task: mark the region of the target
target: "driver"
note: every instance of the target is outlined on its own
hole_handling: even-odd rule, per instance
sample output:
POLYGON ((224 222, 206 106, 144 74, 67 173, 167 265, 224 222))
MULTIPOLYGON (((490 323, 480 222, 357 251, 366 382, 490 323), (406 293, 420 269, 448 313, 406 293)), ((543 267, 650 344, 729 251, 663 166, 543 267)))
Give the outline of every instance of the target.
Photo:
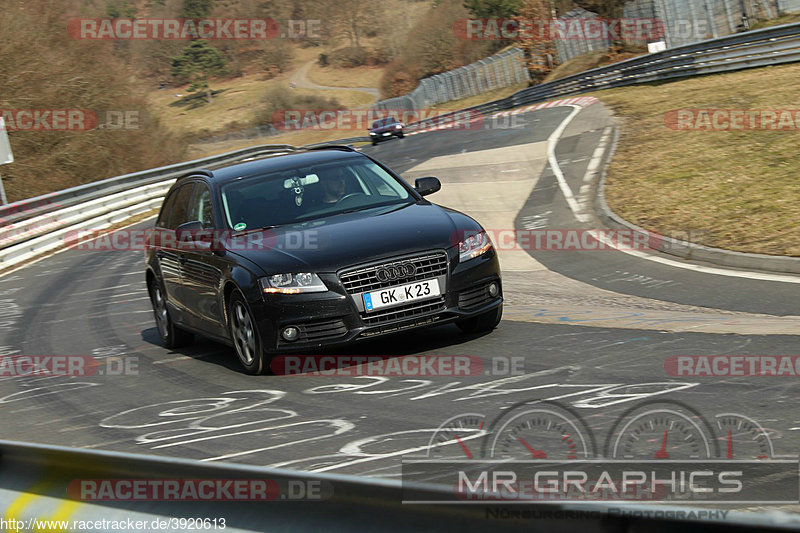
POLYGON ((326 204, 335 204, 345 196, 345 176, 343 170, 340 168, 336 168, 331 170, 325 177, 322 183, 324 192, 322 201, 326 204))

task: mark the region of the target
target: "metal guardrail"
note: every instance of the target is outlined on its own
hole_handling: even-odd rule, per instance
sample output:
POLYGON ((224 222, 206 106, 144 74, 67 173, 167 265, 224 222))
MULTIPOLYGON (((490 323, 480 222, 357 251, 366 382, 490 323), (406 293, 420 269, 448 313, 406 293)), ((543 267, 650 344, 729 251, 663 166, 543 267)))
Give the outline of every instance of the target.
POLYGON ((79 531, 70 527, 49 526, 35 520, 59 520, 92 522, 85 530, 112 531, 119 529, 153 531, 225 530, 235 533, 246 531, 402 531, 519 532, 580 531, 584 533, 644 530, 655 527, 662 532, 710 531, 757 532, 787 530, 797 525, 792 515, 777 512, 762 514, 729 511, 702 519, 687 517, 688 506, 678 501, 675 505, 614 502, 504 504, 500 502, 431 505, 402 503, 406 494, 419 501, 447 500, 453 496, 454 487, 334 474, 323 474, 236 464, 205 462, 185 459, 5 441, 0 441, 0 502, 7 531, 79 531), (173 490, 166 499, 164 488, 138 491, 132 485, 150 487, 167 482, 199 487, 197 491, 173 490), (262 493, 248 489, 253 482, 270 488, 262 493), (182 525, 180 520, 209 520, 208 524, 182 525), (9 528, 8 520, 21 521, 22 528, 9 528), (139 520, 145 527, 130 526, 139 520), (113 522, 129 525, 114 528, 113 522), (154 521, 164 524, 155 528, 154 521))
POLYGON ((114 177, 47 194, 0 206, 0 220, 5 225, 15 224, 23 220, 58 210, 64 207, 140 186, 177 177, 190 171, 202 168, 212 168, 259 155, 278 152, 295 148, 289 145, 263 145, 182 163, 114 177))

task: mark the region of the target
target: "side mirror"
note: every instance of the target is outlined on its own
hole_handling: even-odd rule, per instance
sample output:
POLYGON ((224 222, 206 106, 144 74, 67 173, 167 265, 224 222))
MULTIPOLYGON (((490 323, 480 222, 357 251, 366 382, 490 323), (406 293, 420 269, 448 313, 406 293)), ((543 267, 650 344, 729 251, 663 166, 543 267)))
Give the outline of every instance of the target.
POLYGON ((423 196, 429 195, 435 193, 441 189, 441 183, 439 179, 435 177, 425 177, 421 178, 417 178, 415 181, 415 188, 418 193, 423 196))

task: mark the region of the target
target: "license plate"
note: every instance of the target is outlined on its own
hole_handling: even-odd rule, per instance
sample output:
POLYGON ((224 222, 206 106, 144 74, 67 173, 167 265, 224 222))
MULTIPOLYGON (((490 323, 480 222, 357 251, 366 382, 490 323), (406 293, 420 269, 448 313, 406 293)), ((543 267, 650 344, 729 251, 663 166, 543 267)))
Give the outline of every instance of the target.
POLYGON ((384 135, 382 136, 390 136, 391 134, 391 132, 387 132, 382 134, 384 135))
POLYGON ((414 301, 423 300, 435 297, 441 295, 439 284, 437 279, 432 279, 412 283, 400 286, 383 289, 363 294, 364 307, 367 312, 373 311, 382 308, 400 305, 414 301))

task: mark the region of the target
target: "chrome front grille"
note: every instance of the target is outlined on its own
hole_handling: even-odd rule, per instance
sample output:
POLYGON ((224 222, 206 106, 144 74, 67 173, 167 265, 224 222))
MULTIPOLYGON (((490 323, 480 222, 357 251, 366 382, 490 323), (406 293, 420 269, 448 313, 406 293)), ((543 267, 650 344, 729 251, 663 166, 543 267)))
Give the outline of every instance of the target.
POLYGON ((397 259, 376 264, 347 270, 340 274, 340 280, 348 293, 352 295, 378 290, 384 288, 445 275, 448 271, 447 255, 443 252, 431 252, 425 254, 397 259), (377 271, 383 268, 399 265, 408 262, 413 263, 416 268, 414 275, 406 278, 386 281, 380 281, 377 277, 377 271))

